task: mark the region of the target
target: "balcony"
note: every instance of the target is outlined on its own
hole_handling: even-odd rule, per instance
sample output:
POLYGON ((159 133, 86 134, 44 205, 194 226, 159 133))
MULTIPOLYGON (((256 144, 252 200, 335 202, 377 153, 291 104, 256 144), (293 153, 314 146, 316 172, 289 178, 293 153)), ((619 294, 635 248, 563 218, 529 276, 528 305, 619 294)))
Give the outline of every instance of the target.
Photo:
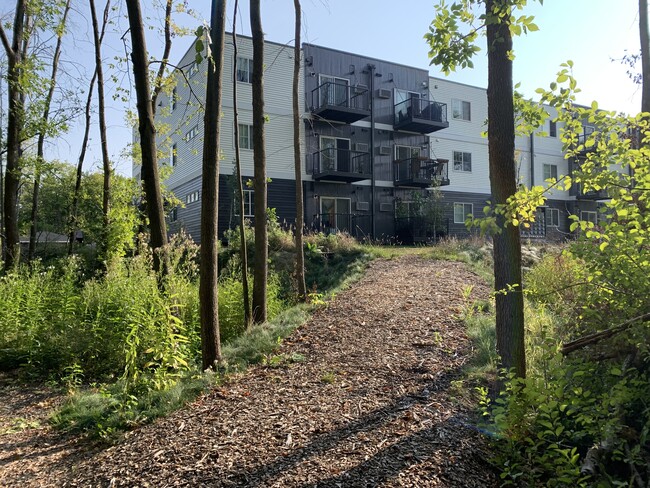
POLYGON ((325 82, 311 92, 311 110, 313 115, 326 120, 349 124, 360 120, 370 116, 368 88, 360 86, 351 86, 345 83, 325 82))
POLYGON ((398 160, 394 162, 394 185, 400 187, 406 187, 427 188, 433 186, 445 186, 451 184, 448 175, 448 160, 440 159, 432 159, 420 156, 406 159, 398 160))
POLYGON ((314 180, 323 180, 343 182, 353 182, 371 179, 370 156, 368 152, 353 151, 345 149, 331 148, 327 148, 312 154, 313 167, 312 168, 312 173, 314 180))
POLYGON ((371 215, 367 214, 337 213, 323 213, 314 215, 311 224, 312 229, 327 235, 341 233, 346 233, 358 239, 367 238, 371 232, 371 215))
POLYGON ((417 98, 411 98, 394 105, 394 129, 426 134, 450 127, 447 118, 447 105, 442 103, 434 102, 417 98))
POLYGON ((395 217, 395 234, 399 243, 408 245, 422 243, 432 243, 436 242, 443 237, 449 234, 449 219, 438 216, 411 216, 407 217, 395 217))

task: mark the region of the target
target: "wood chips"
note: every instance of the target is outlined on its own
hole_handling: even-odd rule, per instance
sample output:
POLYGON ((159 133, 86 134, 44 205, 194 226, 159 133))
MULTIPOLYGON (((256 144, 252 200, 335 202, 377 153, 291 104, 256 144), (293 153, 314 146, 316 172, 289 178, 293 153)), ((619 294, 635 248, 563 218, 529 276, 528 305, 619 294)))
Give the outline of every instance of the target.
POLYGON ((486 462, 487 450, 478 432, 473 428, 470 413, 450 384, 459 377, 471 347, 457 316, 464 304, 462 290, 473 284, 472 298, 486 298, 489 289, 460 263, 432 261, 410 256, 399 259, 373 262, 364 278, 317 313, 282 344, 274 361, 265 366, 255 366, 177 413, 131 433, 119 445, 103 450, 86 446, 82 440, 64 437, 43 425, 0 436, 0 486, 148 487, 190 486, 195 487, 358 487, 391 486, 497 487, 497 478, 486 462))

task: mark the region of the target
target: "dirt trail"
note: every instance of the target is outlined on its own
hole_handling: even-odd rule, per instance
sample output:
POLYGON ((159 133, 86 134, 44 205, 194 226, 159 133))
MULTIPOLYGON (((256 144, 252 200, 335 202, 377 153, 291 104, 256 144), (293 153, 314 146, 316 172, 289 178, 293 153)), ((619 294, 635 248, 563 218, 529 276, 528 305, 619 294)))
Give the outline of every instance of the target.
POLYGON ((84 451, 78 443, 57 445, 57 435, 45 429, 0 436, 0 486, 103 486, 156 487, 179 486, 206 487, 348 487, 400 486, 497 487, 496 477, 486 462, 484 442, 469 421, 467 412, 451 384, 468 358, 471 347, 460 322, 455 318, 463 304, 463 289, 473 284, 472 298, 487 297, 487 287, 460 263, 427 261, 411 255, 400 259, 374 262, 362 280, 340 295, 285 341, 272 364, 253 368, 179 412, 132 433, 118 445, 102 451, 84 451), (33 437, 41 440, 32 447, 33 437))

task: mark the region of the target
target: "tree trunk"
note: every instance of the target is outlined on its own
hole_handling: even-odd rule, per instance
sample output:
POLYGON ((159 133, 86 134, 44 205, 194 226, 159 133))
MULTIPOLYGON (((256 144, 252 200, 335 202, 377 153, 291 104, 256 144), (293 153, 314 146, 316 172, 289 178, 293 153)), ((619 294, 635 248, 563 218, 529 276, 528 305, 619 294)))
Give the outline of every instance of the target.
POLYGON ((160 188, 155 137, 156 133, 151 102, 151 92, 149 78, 149 65, 142 17, 139 0, 126 0, 132 43, 132 58, 137 105, 142 164, 142 177, 146 202, 146 208, 150 229, 150 245, 154 251, 154 268, 164 276, 167 272, 165 256, 158 255, 167 243, 166 223, 164 217, 162 193, 160 188))
POLYGON ((253 113, 254 178, 254 188, 255 196, 254 209, 255 247, 255 260, 253 298, 253 321, 258 324, 267 321, 267 287, 268 265, 268 234, 266 210, 267 206, 267 185, 264 122, 264 104, 263 81, 264 57, 264 35, 261 22, 260 0, 250 0, 250 18, 253 47, 253 62, 252 85, 253 113))
POLYGON ((242 271, 242 284, 244 315, 244 320, 246 328, 250 326, 252 318, 249 293, 248 270, 248 258, 245 231, 244 191, 241 171, 240 150, 239 140, 237 90, 237 57, 238 53, 236 31, 236 24, 238 5, 238 0, 234 1, 232 38, 233 42, 233 102, 234 124, 235 157, 236 165, 236 174, 238 182, 239 206, 240 250, 240 256, 242 271))
POLYGON ((20 184, 20 169, 19 165, 20 153, 20 134, 24 119, 24 108, 22 102, 20 80, 24 31, 26 12, 24 0, 17 0, 13 28, 13 38, 10 46, 4 30, 0 24, 0 33, 8 60, 8 105, 7 148, 4 199, 4 211, 6 240, 5 255, 5 270, 12 270, 17 266, 20 260, 20 239, 18 225, 18 192, 20 184))
POLYGON ((211 56, 208 61, 208 73, 205 105, 202 186, 201 240, 200 299, 202 354, 203 370, 211 368, 221 361, 221 352, 219 332, 218 311, 218 206, 220 118, 222 98, 222 81, 224 50, 226 0, 214 0, 212 4, 211 27, 211 56))
MULTIPOLYGON (((514 112, 512 73, 512 62, 508 56, 512 49, 512 40, 508 21, 495 22, 487 24, 488 70, 488 143, 491 192, 496 205, 505 204, 508 198, 516 192, 516 169, 514 153, 515 141, 514 112)), ((493 236, 494 248, 494 270, 496 297, 496 321, 497 349, 501 362, 501 366, 509 370, 513 367, 517 377, 525 377, 524 318, 523 305, 521 261, 521 246, 519 228, 507 223, 501 215, 497 220, 501 232, 493 236)), ((486 0, 486 14, 490 15, 497 8, 504 9, 503 2, 495 0, 486 0)), ((504 17, 509 18, 509 11, 504 17)))
MULTIPOLYGON (((34 176, 34 183, 32 195, 32 202, 30 232, 30 236, 28 252, 28 261, 33 261, 36 245, 37 223, 40 182, 40 177, 41 173, 40 166, 44 164, 44 148, 45 134, 46 128, 42 127, 38 135, 37 146, 37 165, 34 176)), ((67 0, 57 35, 57 40, 53 57, 49 90, 46 96, 42 118, 42 122, 45 127, 48 122, 51 103, 56 85, 56 80, 61 49, 63 36, 67 19, 71 4, 71 0, 67 0)))
POLYGON ((650 42, 648 28, 648 4, 647 0, 639 0, 639 19, 640 41, 641 50, 642 72, 642 101, 641 112, 650 113, 650 42))
POLYGON ((305 278, 305 267, 303 241, 304 221, 303 191, 302 184, 301 153, 300 122, 299 87, 299 81, 301 62, 301 50, 300 46, 301 30, 301 9, 300 0, 294 0, 295 18, 294 57, 293 85, 292 89, 293 107, 294 153, 295 180, 296 190, 295 200, 296 204, 296 220, 295 239, 296 257, 295 268, 298 298, 299 301, 305 301, 307 297, 305 278))
MULTIPOLYGON (((107 139, 107 133, 105 117, 105 105, 104 86, 103 69, 101 55, 101 47, 100 34, 95 7, 94 0, 89 0, 92 19, 93 33, 95 52, 95 61, 97 78, 98 110, 100 133, 103 167, 103 188, 102 211, 104 224, 103 241, 100 247, 100 256, 107 260, 108 246, 108 237, 110 222, 110 193, 111 165, 108 152, 107 139)), ((110 0, 108 0, 104 13, 103 24, 107 22, 110 0)))
POLYGON ((155 116, 157 107, 156 102, 160 92, 162 90, 165 71, 167 66, 172 45, 171 28, 171 17, 173 0, 167 0, 166 4, 165 13, 164 34, 165 42, 163 55, 155 80, 151 103, 152 107, 152 112, 155 116))

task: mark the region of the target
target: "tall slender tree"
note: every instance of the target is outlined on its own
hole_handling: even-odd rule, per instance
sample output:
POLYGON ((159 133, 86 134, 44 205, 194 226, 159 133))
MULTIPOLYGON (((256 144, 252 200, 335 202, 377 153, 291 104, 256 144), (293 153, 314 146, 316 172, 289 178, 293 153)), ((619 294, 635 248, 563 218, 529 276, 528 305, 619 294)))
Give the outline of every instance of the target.
POLYGON ((220 133, 220 116, 222 100, 222 88, 226 8, 226 0, 213 0, 212 7, 210 31, 210 52, 208 58, 208 70, 204 122, 203 167, 202 176, 201 249, 200 253, 201 259, 200 285, 199 289, 200 301, 202 351, 202 361, 204 370, 215 366, 221 359, 218 313, 218 204, 220 133))
POLYGON ((71 0, 67 0, 62 15, 61 20, 56 31, 57 39, 53 56, 48 91, 44 103, 41 125, 37 138, 37 162, 34 174, 34 181, 32 195, 32 201, 29 245, 28 250, 28 261, 31 262, 34 256, 36 245, 38 212, 40 181, 42 167, 44 163, 44 146, 46 134, 46 128, 50 113, 51 105, 55 90, 61 50, 68 15, 71 5, 71 0))
MULTIPOLYGON (((107 258, 106 254, 108 250, 108 235, 110 224, 110 196, 111 174, 112 170, 108 150, 104 87, 103 64, 101 54, 101 42, 100 38, 101 34, 96 12, 94 0, 89 0, 91 14, 93 33, 95 57, 95 69, 97 80, 98 112, 103 169, 103 187, 102 212, 104 223, 104 230, 105 234, 101 246, 103 258, 107 258)), ((104 12, 103 24, 106 24, 108 16, 110 0, 108 0, 104 12)))
POLYGON ((154 265, 156 269, 166 273, 166 260, 164 256, 160 257, 156 251, 162 252, 162 248, 167 244, 167 235, 159 173, 158 172, 154 117, 151 101, 151 91, 149 77, 149 62, 144 33, 144 25, 139 0, 126 0, 132 44, 131 52, 137 102, 138 122, 138 128, 140 139, 142 166, 142 178, 146 202, 145 201, 150 231, 150 244, 154 251, 154 265))
POLYGON ((642 101, 641 112, 650 113, 650 44, 649 33, 648 10, 648 4, 647 0, 639 0, 639 26, 642 68, 642 101))
POLYGON ((293 124, 294 162, 296 193, 295 197, 296 207, 296 219, 295 240, 296 256, 295 269, 298 297, 299 301, 305 301, 307 296, 305 277, 305 267, 303 243, 304 219, 303 193, 302 182, 300 120, 299 85, 299 80, 301 64, 301 49, 300 45, 301 37, 301 9, 300 0, 294 0, 295 20, 294 53, 294 62, 292 92, 293 110, 293 124))
POLYGON ((236 32, 236 25, 238 6, 238 0, 235 0, 234 4, 232 36, 233 44, 233 101, 235 156, 236 175, 238 184, 238 194, 240 241, 240 256, 242 272, 242 278, 244 317, 244 321, 247 328, 250 326, 252 317, 249 293, 247 245, 246 240, 245 229, 244 193, 241 166, 239 135, 239 123, 237 93, 237 68, 238 46, 236 32))
POLYGON ((263 81, 264 59, 264 36, 261 19, 260 0, 250 0, 250 19, 253 49, 252 97, 253 101, 253 136, 254 158, 254 195, 255 261, 253 295, 253 322, 260 323, 267 321, 267 290, 268 268, 268 238, 267 215, 267 185, 264 118, 264 90, 263 81))
POLYGON ((7 148, 4 195, 4 223, 6 244, 4 250, 5 269, 10 270, 16 267, 20 259, 20 239, 18 225, 18 194, 21 173, 20 160, 21 131, 24 119, 23 90, 21 83, 22 63, 26 50, 26 24, 29 24, 25 0, 17 0, 12 28, 13 34, 11 43, 7 36, 2 23, 0 23, 0 38, 8 58, 8 112, 7 135, 7 148))
POLYGON ((502 367, 513 370, 518 377, 525 377, 526 372, 521 261, 521 245, 519 227, 507 217, 506 207, 507 199, 517 191, 516 167, 514 153, 515 134, 514 99, 512 76, 512 32, 527 32, 537 30, 532 16, 514 16, 514 10, 524 8, 528 0, 464 0, 453 8, 442 1, 436 8, 438 13, 425 37, 431 47, 430 56, 433 64, 440 65, 444 72, 448 73, 457 66, 472 66, 471 58, 479 49, 474 43, 485 27, 488 53, 488 144, 490 180, 497 231, 493 233, 497 347, 502 367), (485 8, 478 22, 472 8, 476 5, 481 5, 485 8), (463 25, 469 27, 469 32, 460 32, 463 25))

